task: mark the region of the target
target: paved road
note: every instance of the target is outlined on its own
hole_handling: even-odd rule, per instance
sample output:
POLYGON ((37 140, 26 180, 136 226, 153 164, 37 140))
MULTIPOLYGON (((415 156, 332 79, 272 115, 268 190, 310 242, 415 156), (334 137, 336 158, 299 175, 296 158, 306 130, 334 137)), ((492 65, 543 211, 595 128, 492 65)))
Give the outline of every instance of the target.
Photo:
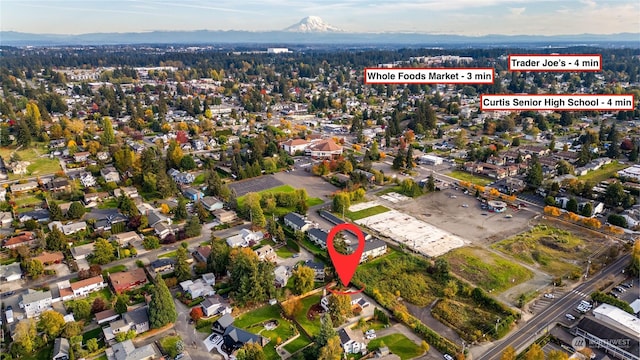
MULTIPOLYGON (((556 322, 564 320, 564 315, 571 312, 576 306, 579 301, 585 299, 584 294, 590 294, 597 289, 597 283, 609 276, 620 274, 623 269, 627 266, 630 260, 630 255, 625 255, 610 265, 601 272, 585 282, 576 287, 532 319, 520 326, 505 338, 490 345, 490 349, 482 354, 475 354, 474 359, 491 360, 495 360, 499 359, 506 346, 510 345, 518 351, 522 351, 532 342, 554 326, 556 322)), ((474 350, 483 350, 477 348, 474 350)))
POLYGON ((184 341, 186 349, 193 360, 223 359, 219 354, 214 354, 207 351, 203 341, 206 338, 207 334, 195 331, 195 325, 189 325, 188 322, 190 309, 178 300, 174 298, 174 302, 178 313, 178 317, 174 327, 175 330, 184 341))

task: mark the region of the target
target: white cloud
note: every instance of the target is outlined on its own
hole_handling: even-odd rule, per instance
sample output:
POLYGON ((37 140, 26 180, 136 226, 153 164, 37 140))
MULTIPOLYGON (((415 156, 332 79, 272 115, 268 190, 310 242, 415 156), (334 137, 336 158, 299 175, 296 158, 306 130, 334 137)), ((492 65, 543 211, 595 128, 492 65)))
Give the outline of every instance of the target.
POLYGON ((525 12, 526 8, 524 7, 520 7, 518 8, 509 8, 510 13, 513 15, 517 16, 521 15, 525 12))

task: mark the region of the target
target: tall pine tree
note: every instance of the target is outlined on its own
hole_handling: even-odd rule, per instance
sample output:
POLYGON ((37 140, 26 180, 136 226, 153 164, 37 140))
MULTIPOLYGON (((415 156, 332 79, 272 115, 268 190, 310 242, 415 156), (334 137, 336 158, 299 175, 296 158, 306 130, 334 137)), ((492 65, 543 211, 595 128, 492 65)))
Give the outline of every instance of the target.
POLYGON ((156 283, 151 292, 151 300, 149 304, 149 316, 151 328, 159 328, 176 321, 177 317, 177 313, 172 296, 161 275, 159 273, 156 278, 156 283))

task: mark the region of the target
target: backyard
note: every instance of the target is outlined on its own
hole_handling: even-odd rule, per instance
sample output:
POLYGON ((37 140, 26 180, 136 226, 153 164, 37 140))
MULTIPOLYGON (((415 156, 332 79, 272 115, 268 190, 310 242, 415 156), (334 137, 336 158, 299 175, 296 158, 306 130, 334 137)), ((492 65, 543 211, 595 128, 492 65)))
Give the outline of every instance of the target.
POLYGON ((314 305, 319 305, 322 296, 321 292, 301 299, 302 307, 302 311, 295 315, 295 319, 311 336, 315 336, 319 334, 320 330, 320 318, 312 310, 310 314, 310 311, 314 305))
MULTIPOLYGON (((280 358, 275 349, 274 346, 285 341, 295 335, 297 332, 295 325, 289 321, 281 317, 281 310, 278 304, 277 305, 264 306, 241 315, 235 320, 234 325, 240 328, 246 329, 248 331, 269 338, 270 342, 264 347, 265 353, 268 359, 278 359, 280 358), (272 329, 267 329, 268 325, 276 326, 272 329)), ((301 348, 310 343, 310 340, 305 337, 303 339, 299 339, 287 345, 294 349, 298 347, 301 348), (304 339, 309 340, 306 344, 302 343, 304 339)))
POLYGON ((621 170, 629 166, 628 165, 619 163, 618 161, 614 161, 609 164, 604 165, 599 170, 590 171, 586 174, 578 177, 578 179, 587 182, 591 182, 597 184, 602 181, 606 180, 610 178, 620 170, 621 170))
MULTIPOLYGON (((271 193, 293 193, 296 189, 289 185, 282 185, 256 192, 261 195, 271 193)), ((276 207, 274 211, 272 212, 265 211, 265 215, 283 216, 296 210, 292 207, 276 207)), ((309 208, 323 203, 323 200, 319 198, 313 198, 311 197, 306 199, 306 204, 309 208)), ((238 207, 243 209, 246 196, 241 196, 237 198, 238 207)))
POLYGON ((391 353, 398 355, 402 360, 411 359, 421 355, 424 351, 419 346, 402 334, 398 333, 394 333, 389 335, 374 339, 367 345, 367 348, 370 352, 376 350, 382 346, 387 346, 391 353))
POLYGON ((518 264, 489 251, 480 248, 472 247, 462 247, 449 252, 443 257, 448 261, 453 272, 462 278, 482 288, 486 291, 497 292, 501 292, 511 287, 526 281, 533 277, 533 272, 518 264))

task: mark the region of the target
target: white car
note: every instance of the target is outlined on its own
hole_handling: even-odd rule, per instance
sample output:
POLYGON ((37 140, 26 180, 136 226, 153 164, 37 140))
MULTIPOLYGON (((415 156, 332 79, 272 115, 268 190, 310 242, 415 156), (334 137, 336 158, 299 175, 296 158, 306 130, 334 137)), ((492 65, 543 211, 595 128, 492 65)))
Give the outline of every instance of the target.
POLYGON ((447 360, 454 360, 454 358, 450 355, 448 354, 444 354, 444 359, 447 360))
POLYGON ((369 340, 374 339, 378 336, 375 333, 373 334, 366 335, 365 339, 369 340))
POLYGON ((554 295, 550 293, 546 293, 545 295, 544 293, 544 297, 550 299, 554 299, 555 297, 554 295))
POLYGON ((570 314, 566 314, 565 317, 568 319, 572 321, 576 319, 575 318, 574 316, 570 314))
POLYGON ((467 204, 462 204, 463 209, 464 208, 468 208, 470 206, 467 204))
POLYGON ((365 335, 368 335, 375 334, 375 330, 371 329, 369 331, 368 329, 365 333, 365 335))

